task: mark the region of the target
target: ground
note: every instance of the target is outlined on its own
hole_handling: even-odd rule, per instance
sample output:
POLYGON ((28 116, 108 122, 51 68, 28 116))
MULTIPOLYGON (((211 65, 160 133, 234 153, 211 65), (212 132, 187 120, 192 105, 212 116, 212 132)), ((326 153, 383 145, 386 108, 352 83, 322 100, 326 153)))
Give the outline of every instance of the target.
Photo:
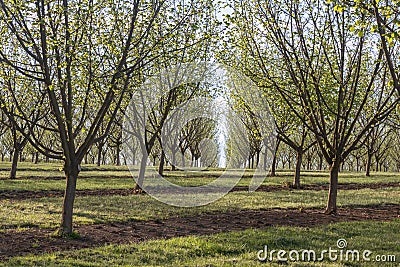
MULTIPOLYGON (((269 177, 256 192, 247 192, 251 176, 250 169, 245 173, 244 177, 233 190, 222 199, 203 207, 191 208, 174 207, 163 204, 144 194, 133 194, 134 182, 126 168, 109 166, 103 167, 85 166, 78 181, 78 189, 75 210, 75 229, 80 236, 74 239, 56 238, 53 234, 59 223, 64 181, 58 165, 42 165, 23 164, 17 180, 7 180, 7 162, 0 166, 0 266, 103 266, 107 263, 111 266, 251 266, 283 264, 277 260, 263 262, 257 259, 257 252, 267 245, 277 249, 321 249, 335 246, 338 239, 345 238, 351 248, 368 249, 377 255, 397 255, 396 263, 385 263, 388 267, 400 262, 400 235, 398 231, 400 223, 400 173, 378 173, 369 178, 357 173, 340 173, 339 214, 335 216, 323 215, 323 209, 326 201, 328 176, 327 172, 304 172, 302 178, 303 186, 302 190, 293 190, 287 186, 291 179, 291 172, 279 172, 277 177, 269 177)), ((209 170, 188 175, 178 172, 166 172, 167 178, 175 183, 190 186, 203 184, 218 177, 222 170, 209 170)), ((312 264, 323 266, 333 265, 376 266, 376 262, 341 262, 326 260, 312 264)), ((305 266, 300 262, 284 262, 294 266, 305 266)))

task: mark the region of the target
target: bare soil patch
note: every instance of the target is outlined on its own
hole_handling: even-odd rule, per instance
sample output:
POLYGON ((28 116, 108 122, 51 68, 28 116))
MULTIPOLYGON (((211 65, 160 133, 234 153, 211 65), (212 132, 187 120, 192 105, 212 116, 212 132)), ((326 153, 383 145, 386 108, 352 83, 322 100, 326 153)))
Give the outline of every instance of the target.
POLYGON ((273 226, 289 226, 312 227, 346 221, 389 221, 400 217, 400 205, 381 205, 379 206, 343 208, 339 209, 339 215, 325 215, 321 209, 307 209, 303 210, 293 209, 278 209, 246 210, 206 213, 188 217, 175 217, 162 220, 119 222, 108 224, 86 225, 76 226, 75 230, 80 234, 81 238, 73 240, 51 237, 53 229, 33 229, 24 231, 8 230, 0 235, 0 260, 5 260, 10 257, 31 254, 38 254, 50 252, 96 247, 108 244, 125 244, 141 242, 156 239, 165 239, 182 236, 195 235, 204 235, 255 228, 261 229, 273 226))

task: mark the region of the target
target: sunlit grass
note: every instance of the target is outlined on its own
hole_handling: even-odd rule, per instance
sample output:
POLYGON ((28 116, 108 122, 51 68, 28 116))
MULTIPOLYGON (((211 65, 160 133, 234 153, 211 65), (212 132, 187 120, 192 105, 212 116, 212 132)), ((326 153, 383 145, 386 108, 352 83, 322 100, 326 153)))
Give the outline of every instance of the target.
MULTIPOLYGON (((25 162, 20 163, 17 175, 18 179, 12 180, 6 179, 9 174, 7 170, 10 166, 10 162, 0 162, 0 190, 27 190, 31 191, 48 190, 63 190, 65 186, 65 179, 61 164, 52 163, 48 164, 41 163, 37 165, 25 162)), ((82 170, 79 176, 77 186, 78 190, 91 189, 89 190, 102 189, 119 189, 134 188, 137 174, 137 170, 129 171, 126 166, 106 166, 84 165, 82 170)), ((199 186, 207 184, 213 181, 222 175, 227 173, 234 177, 242 177, 236 186, 249 186, 253 177, 254 170, 231 170, 227 172, 221 169, 210 169, 208 170, 183 172, 185 171, 165 171, 165 178, 172 183, 183 186, 199 186)), ((400 183, 400 173, 373 173, 371 177, 365 177, 364 173, 346 172, 341 172, 339 179, 339 183, 343 184, 352 183, 386 183, 391 182, 400 183)), ((324 171, 302 171, 301 183, 305 185, 327 185, 329 182, 329 173, 324 171)), ((261 185, 268 185, 281 186, 286 184, 292 182, 293 173, 289 171, 278 171, 278 176, 274 177, 266 177, 261 185)))
MULTIPOLYGON (((192 236, 145 242, 136 244, 120 245, 112 245, 90 249, 83 249, 75 251, 65 251, 35 256, 16 257, 5 263, 0 263, 0 266, 217 266, 283 266, 275 259, 271 262, 262 262, 257 259, 257 252, 267 245, 270 250, 281 250, 289 251, 294 249, 299 251, 303 249, 314 250, 320 256, 321 250, 338 249, 336 243, 339 238, 347 240, 347 246, 344 250, 358 250, 361 254, 365 249, 372 252, 370 259, 374 260, 377 255, 395 255, 396 263, 381 263, 361 261, 336 261, 330 261, 327 254, 324 261, 312 263, 312 266, 396 266, 400 260, 400 250, 399 235, 400 220, 389 222, 350 222, 333 224, 314 228, 288 227, 271 227, 264 229, 250 229, 242 231, 203 236, 192 236)), ((293 266, 311 266, 308 262, 289 262, 284 265, 293 266)))
MULTIPOLYGON (((147 195, 113 196, 95 196, 77 197, 74 210, 75 214, 74 221, 78 224, 106 223, 116 221, 162 219, 174 216, 186 216, 199 214, 205 212, 210 212, 247 209, 286 208, 323 208, 326 203, 327 191, 312 191, 308 190, 290 191, 285 190, 272 192, 236 192, 230 193, 221 199, 208 205, 199 207, 189 208, 174 207, 160 202, 147 195)), ((0 229, 27 227, 55 228, 60 221, 62 198, 43 198, 14 201, 10 200, 0 200, 0 229)), ((400 204, 400 188, 386 188, 377 190, 364 189, 360 190, 344 190, 339 192, 338 201, 338 206, 359 206, 385 204, 400 204)))
MULTIPOLYGON (((270 266, 271 264, 258 262, 255 254, 267 244, 274 249, 289 249, 312 248, 319 250, 335 246, 337 238, 346 238, 351 248, 370 249, 375 253, 396 253, 400 262, 399 220, 391 222, 383 223, 369 222, 343 223, 309 229, 293 227, 273 227, 262 230, 250 230, 197 237, 192 236, 167 240, 152 241, 130 245, 118 245, 38 256, 13 258, 10 262, 0 263, 0 266, 194 266, 270 266)), ((195 216, 202 213, 275 208, 324 208, 327 200, 327 191, 295 190, 282 189, 274 192, 232 192, 217 201, 205 206, 190 208, 173 207, 162 203, 147 195, 111 196, 93 196, 77 197, 74 210, 74 223, 78 225, 142 220, 165 219, 172 217, 195 216)), ((21 200, 0 199, 0 234, 10 228, 24 231, 33 227, 56 229, 60 221, 62 206, 62 197, 46 197, 21 200)), ((9 163, 0 163, 0 190, 27 190, 31 191, 48 190, 63 190, 65 186, 61 164, 40 164, 22 163, 18 172, 20 178, 15 180, 3 179, 8 176, 9 163), (36 179, 57 177, 60 179, 36 179)), ((77 190, 118 189, 132 189, 135 184, 130 171, 124 166, 104 166, 84 165, 77 184, 77 190)), ((340 190, 338 196, 338 207, 369 206, 384 204, 400 204, 400 187, 353 190, 340 190)), ((177 172, 165 171, 168 181, 185 186, 197 186, 209 183, 222 174, 221 169, 212 169, 204 171, 177 172)), ((365 177, 363 173, 341 172, 338 183, 377 183, 400 182, 400 173, 373 173, 371 177, 365 177)), ((327 185, 329 181, 329 173, 303 171, 301 179, 303 184, 316 185, 327 185)), ((277 177, 266 177, 262 185, 283 185, 292 181, 292 171, 279 171, 277 177)), ((367 263, 335 263, 326 261, 312 266, 374 266, 367 263)), ((253 170, 244 170, 244 176, 237 185, 248 186, 252 178, 253 170)), ((291 266, 310 266, 299 262, 287 264, 291 266)), ((233 175, 241 175, 242 170, 234 170, 233 175)), ((275 261, 271 266, 282 266, 275 261)))
MULTIPOLYGON (((65 190, 65 180, 48 180, 30 179, 26 179, 6 180, 0 179, 0 190, 13 190, 17 191, 24 190, 30 191, 51 190, 65 190)), ((78 179, 77 186, 77 190, 86 190, 109 189, 125 189, 134 188, 135 182, 133 178, 129 176, 125 178, 103 177, 99 177, 87 179, 78 179)))

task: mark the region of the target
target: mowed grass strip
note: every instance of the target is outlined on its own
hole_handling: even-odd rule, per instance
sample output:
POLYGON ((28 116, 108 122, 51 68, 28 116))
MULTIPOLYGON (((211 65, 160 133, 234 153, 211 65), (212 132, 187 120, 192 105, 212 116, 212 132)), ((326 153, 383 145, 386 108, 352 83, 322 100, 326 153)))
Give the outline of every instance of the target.
MULTIPOLYGON (((400 261, 400 250, 399 235, 400 219, 389 222, 349 222, 333 224, 314 228, 294 227, 271 227, 264 229, 238 231, 204 236, 192 236, 145 242, 136 244, 118 245, 112 245, 91 249, 84 249, 73 251, 64 251, 36 256, 15 257, 6 262, 0 263, 0 266, 147 266, 278 266, 284 265, 289 266, 397 266, 400 261), (292 250, 314 250, 318 259, 322 250, 337 249, 337 239, 346 239, 347 247, 343 249, 345 254, 347 250, 358 250, 361 254, 365 250, 369 250, 373 253, 369 257, 371 261, 353 261, 350 256, 349 261, 343 260, 331 261, 326 253, 323 261, 318 261, 314 263, 306 262, 277 262, 275 251, 273 261, 262 262, 257 259, 257 252, 268 246, 268 250, 284 250, 288 252, 292 250), (397 260, 395 262, 375 262, 377 255, 397 260)), ((340 255, 340 251, 333 255, 340 255)))
MULTIPOLYGON (((292 208, 322 208, 326 205, 327 191, 295 190, 291 191, 263 192, 233 192, 228 194, 221 199, 208 205, 199 207, 189 208, 174 207, 160 202, 147 195, 111 196, 93 196, 77 197, 74 210, 75 214, 74 219, 75 224, 88 224, 105 223, 121 221, 163 219, 173 216, 189 216, 207 212, 247 209, 292 208)), ((30 227, 53 228, 57 227, 60 220, 62 198, 40 198, 40 199, 14 200, 0 200, 0 230, 19 228, 23 230, 30 227)), ((384 204, 400 204, 400 188, 384 188, 377 190, 366 189, 358 190, 347 190, 339 191, 338 200, 338 205, 343 207, 352 206, 370 206, 384 204)))
MULTIPOLYGON (((40 179, 64 179, 65 175, 63 171, 63 167, 61 163, 43 163, 35 164, 28 162, 19 162, 17 172, 17 179, 29 179, 33 178, 40 179)), ((107 177, 131 177, 131 174, 127 166, 122 166, 106 165, 102 166, 90 165, 82 165, 82 171, 80 175, 81 178, 92 177, 96 178, 107 177)), ((0 162, 0 179, 8 179, 11 167, 11 162, 0 162)))
MULTIPOLYGON (((38 166, 26 163, 21 164, 22 170, 18 171, 18 179, 6 179, 8 176, 8 171, 3 170, 6 163, 0 163, 0 192, 11 191, 32 191, 65 190, 65 180, 63 172, 56 169, 61 167, 61 165, 53 164, 42 164, 38 166)), ((103 166, 99 167, 90 165, 91 166, 84 166, 84 170, 79 175, 77 186, 77 190, 121 189, 129 189, 135 186, 134 171, 132 176, 132 173, 128 171, 126 166, 103 166)), ((186 172, 178 171, 172 172, 167 170, 165 173, 167 180, 175 184, 183 186, 201 186, 212 182, 224 173, 224 170, 212 169, 211 170, 186 172)), ((339 179, 339 184, 357 184, 400 183, 400 173, 377 173, 370 177, 365 177, 363 173, 345 172, 341 172, 339 179)), ((329 174, 326 172, 316 172, 302 171, 301 183, 304 185, 328 185, 329 181, 329 174)), ((292 183, 292 172, 284 171, 278 173, 278 177, 266 177, 262 184, 265 186, 283 186, 292 183)), ((254 170, 233 170, 228 172, 235 177, 243 177, 236 185, 247 187, 251 182, 254 170)))
MULTIPOLYGON (((0 179, 0 193, 8 190, 17 191, 38 191, 59 190, 64 191, 65 187, 65 180, 50 180, 28 179, 22 179, 8 180, 0 179)), ((107 177, 102 177, 82 179, 78 179, 77 186, 77 190, 89 190, 112 189, 130 189, 134 188, 135 184, 134 178, 129 177, 123 178, 115 178, 106 174, 104 175, 107 177)))
MULTIPOLYGON (((112 189, 131 189, 135 187, 135 180, 130 176, 119 177, 111 175, 108 172, 103 174, 103 178, 99 175, 98 177, 84 178, 82 177, 78 178, 77 186, 77 190, 89 190, 112 189)), ((6 179, 0 179, 0 192, 9 190, 16 191, 35 191, 58 190, 65 190, 65 179, 53 180, 29 179, 18 179, 14 180, 6 179)), ((351 183, 358 184, 395 183, 400 183, 400 175, 388 176, 390 177, 380 176, 367 179, 363 177, 358 177, 350 178, 342 177, 338 180, 340 184, 347 184, 351 183)), ((175 184, 183 186, 199 186, 207 184, 215 180, 214 178, 195 178, 176 177, 172 178, 168 178, 169 181, 175 184)), ((288 177, 267 177, 262 185, 267 186, 285 186, 293 180, 288 177)), ((329 178, 322 178, 302 177, 302 185, 328 185, 329 178)), ((251 180, 250 178, 242 178, 237 185, 246 187, 250 184, 251 180)))

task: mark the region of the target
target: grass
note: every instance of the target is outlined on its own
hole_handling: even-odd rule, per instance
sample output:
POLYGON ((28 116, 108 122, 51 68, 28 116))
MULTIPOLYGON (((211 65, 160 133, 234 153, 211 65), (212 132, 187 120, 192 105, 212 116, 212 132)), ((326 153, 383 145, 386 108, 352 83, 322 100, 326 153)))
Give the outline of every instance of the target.
MULTIPOLYGON (((257 209, 278 207, 285 208, 321 208, 325 206, 327 193, 323 191, 285 191, 248 193, 244 191, 231 193, 220 200, 207 206, 189 209, 185 208, 170 207, 144 195, 120 196, 97 196, 77 197, 75 207, 75 222, 79 224, 107 223, 113 221, 136 220, 146 220, 176 216, 182 216, 193 215, 205 212, 245 209, 257 209)), ((17 200, 0 200, 0 231, 11 228, 25 229, 29 227, 52 228, 58 226, 62 200, 60 197, 46 197, 48 198, 17 200)), ((130 176, 126 177, 126 167, 107 166, 99 167, 91 165, 85 167, 77 184, 77 190, 116 189, 129 189, 134 187, 134 181, 130 176)), ((27 190, 31 191, 48 190, 63 190, 65 186, 65 180, 29 179, 44 172, 61 172, 56 169, 62 165, 58 164, 40 164, 22 163, 20 174, 24 178, 14 180, 0 179, 0 190, 27 190)), ((390 188, 386 189, 374 190, 367 189, 351 191, 339 191, 338 206, 359 206, 389 203, 399 204, 400 192, 398 188, 390 188)), ((221 170, 212 169, 207 171, 199 172, 191 172, 188 179, 183 172, 166 172, 170 181, 186 186, 196 186, 214 180, 212 176, 221 175, 221 170)), ((368 179, 359 173, 350 173, 342 172, 340 179, 341 183, 400 182, 400 174, 393 174, 381 173, 377 176, 368 179)), ((302 180, 304 184, 326 184, 328 180, 328 174, 324 172, 303 172, 302 180)), ((291 172, 280 172, 278 177, 267 177, 263 184, 268 185, 281 185, 291 180, 291 172)), ((238 185, 247 187, 250 182, 252 170, 245 170, 245 177, 240 180, 238 185)), ((0 170, 7 167, 10 163, 0 163, 0 170)), ((241 169, 236 172, 241 173, 241 169)))
MULTIPOLYGON (((262 262, 257 259, 257 252, 264 249, 266 244, 270 250, 285 250, 285 251, 306 249, 313 250, 319 255, 322 250, 331 248, 338 249, 336 243, 338 239, 346 239, 348 246, 342 250, 358 250, 361 254, 365 249, 372 252, 370 259, 374 260, 377 255, 395 255, 397 263, 381 263, 361 261, 344 261, 330 261, 327 255, 324 261, 313 263, 312 266, 396 266, 400 260, 400 250, 399 235, 400 220, 389 222, 350 222, 333 224, 314 228, 286 227, 272 227, 258 230, 250 229, 243 231, 223 233, 214 235, 181 237, 165 240, 150 241, 137 244, 121 245, 112 245, 91 249, 84 249, 73 251, 65 251, 37 256, 15 257, 6 262, 0 264, 0 266, 111 266, 217 266, 283 266, 275 259, 271 262, 262 262)), ((309 262, 293 262, 289 261, 283 265, 294 266, 310 266, 309 262)))
MULTIPOLYGON (((10 162, 0 162, 0 191, 5 190, 27 190, 31 191, 50 190, 64 190, 65 186, 65 181, 64 174, 60 169, 63 165, 55 163, 42 163, 37 165, 27 162, 20 163, 17 175, 18 179, 13 180, 7 179, 9 172, 10 162)), ((79 176, 77 186, 77 190, 116 189, 122 189, 133 188, 135 184, 132 174, 125 166, 106 166, 84 165, 82 171, 79 176)), ((178 171, 173 172, 169 171, 165 171, 166 179, 177 185, 186 186, 198 186, 210 183, 222 174, 224 170, 218 169, 209 169, 211 170, 186 172, 178 171)), ((339 183, 345 184, 348 183, 377 183, 400 182, 400 173, 373 173, 373 177, 365 177, 363 173, 345 172, 340 173, 339 183)), ((320 171, 303 171, 301 181, 303 184, 316 185, 327 185, 329 181, 329 173, 320 171)), ((265 185, 282 185, 292 181, 293 172, 289 171, 279 171, 277 177, 266 177, 262 184, 265 185)), ((231 174, 239 176, 243 175, 237 185, 240 186, 248 186, 252 180, 253 170, 246 169, 245 171, 241 170, 233 170, 231 174)))
MULTIPOLYGON (((88 173, 84 173, 78 178, 77 189, 82 190, 111 189, 125 189, 134 188, 135 184, 135 181, 130 174, 121 176, 117 174, 112 175, 108 172, 101 175, 96 173, 88 178, 88 173)), ((35 191, 48 190, 64 190, 65 186, 65 179, 51 180, 33 179, 25 178, 12 180, 8 179, 0 179, 0 190, 12 190, 16 191, 23 190, 35 191)), ((350 183, 370 184, 377 183, 400 182, 400 174, 389 176, 378 176, 368 179, 359 176, 351 177, 341 177, 339 181, 343 184, 350 183)), ((195 177, 197 178, 174 177, 175 178, 168 178, 169 181, 175 184, 183 186, 199 186, 210 183, 215 180, 215 178, 195 177)), ((328 177, 315 177, 302 176, 302 184, 313 185, 327 185, 328 181, 328 177)), ((273 185, 277 186, 285 184, 292 181, 291 177, 283 176, 277 177, 268 177, 263 183, 263 185, 273 185)), ((242 178, 236 186, 247 186, 250 184, 251 178, 242 178)))
MULTIPOLYGON (((28 162, 19 162, 18 165, 17 175, 17 179, 38 178, 44 179, 49 178, 64 179, 65 177, 64 173, 62 170, 63 167, 61 163, 43 163, 35 164, 28 162)), ((82 171, 80 175, 81 178, 97 178, 106 176, 109 177, 131 177, 131 173, 126 166, 122 166, 106 165, 102 166, 90 165, 82 165, 82 171)), ((10 162, 0 162, 0 179, 8 179, 11 166, 10 162)))
MULTIPOLYGON (((26 190, 31 191, 54 190, 65 190, 65 180, 49 180, 27 179, 22 179, 8 180, 0 179, 0 190, 10 190, 17 191, 26 190)), ((127 189, 134 188, 135 182, 132 177, 121 178, 107 177, 93 177, 95 178, 82 179, 78 179, 77 186, 77 190, 86 190, 109 189, 127 189)))
MULTIPOLYGON (((300 190, 294 191, 256 192, 252 193, 246 192, 233 192, 228 194, 220 200, 205 206, 192 208, 173 207, 160 202, 147 195, 113 196, 95 196, 77 197, 74 210, 75 214, 74 220, 78 224, 106 223, 116 221, 162 219, 174 216, 186 216, 209 212, 246 209, 285 208, 323 208, 326 203, 327 191, 318 191, 300 190)), ((61 211, 62 198, 43 198, 39 199, 29 199, 16 201, 10 200, 0 200, 0 229, 33 227, 48 228, 55 228, 59 222, 61 211)), ((400 188, 384 188, 377 190, 366 189, 360 190, 344 190, 339 192, 338 201, 338 206, 367 206, 385 203, 390 204, 400 204, 400 188)))
MULTIPOLYGON (((336 239, 344 238, 348 241, 349 249, 370 249, 375 254, 395 254, 400 262, 399 219, 391 222, 348 222, 313 228, 283 227, 272 227, 265 229, 240 231, 204 236, 192 236, 124 245, 114 245, 74 251, 64 251, 36 256, 16 257, 6 262, 0 263, 0 266, 210 266, 282 266, 277 261, 264 263, 257 260, 256 253, 267 245, 272 249, 314 249, 318 251, 336 246, 336 239)), ((93 196, 77 197, 74 210, 74 224, 92 224, 141 220, 164 219, 172 217, 194 216, 206 212, 219 212, 249 209, 284 208, 324 208, 326 203, 327 191, 293 190, 281 190, 272 192, 232 192, 217 201, 205 206, 190 208, 173 207, 159 202, 147 195, 111 196, 93 196)), ((62 197, 47 197, 38 199, 12 200, 0 200, 0 234, 8 229, 27 230, 32 227, 56 229, 60 220, 62 197)), ((0 163, 0 190, 27 190, 31 191, 48 190, 64 190, 65 184, 60 164, 40 164, 22 163, 18 172, 19 179, 12 180, 6 179, 10 163, 0 163)), ((78 181, 77 190, 116 189, 134 188, 134 181, 126 167, 84 165, 78 181)), ((376 189, 346 190, 339 191, 338 200, 339 207, 368 206, 383 204, 400 204, 400 187, 376 189)), ((167 179, 176 184, 187 186, 196 186, 208 183, 221 174, 222 170, 212 169, 200 172, 165 172, 167 179)), ((377 183, 400 182, 400 173, 375 173, 370 179, 361 173, 341 172, 339 183, 377 183)), ((328 184, 329 174, 325 172, 314 172, 302 171, 302 184, 328 184)), ((263 185, 282 185, 292 180, 292 171, 280 171, 277 177, 266 177, 263 185)), ((338 262, 323 261, 312 266, 375 266, 368 263, 338 262)), ((245 170, 244 177, 239 181, 238 186, 249 186, 252 176, 252 170, 245 170)), ((309 263, 289 262, 288 266, 309 266, 309 263)), ((238 175, 243 171, 237 170, 233 173, 238 175)), ((40 246, 40 239, 35 246, 40 246)))

